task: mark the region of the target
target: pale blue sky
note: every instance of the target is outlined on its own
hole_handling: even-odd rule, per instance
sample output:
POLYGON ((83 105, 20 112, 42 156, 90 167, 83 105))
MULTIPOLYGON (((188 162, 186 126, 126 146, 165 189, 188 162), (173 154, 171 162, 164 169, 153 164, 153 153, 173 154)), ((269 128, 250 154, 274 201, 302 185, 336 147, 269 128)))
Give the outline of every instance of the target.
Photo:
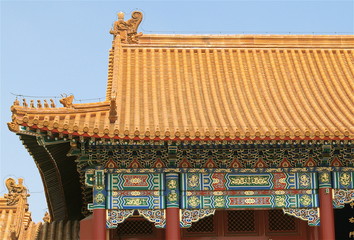
POLYGON ((139 30, 144 33, 193 34, 241 34, 245 33, 284 34, 354 34, 354 0, 342 1, 272 1, 260 0, 254 1, 127 1, 1 1, 1 87, 0 100, 1 106, 0 139, 1 143, 0 154, 0 195, 5 194, 4 180, 8 177, 23 177, 31 193, 30 206, 35 221, 40 221, 47 209, 41 180, 33 160, 16 136, 7 129, 6 123, 11 120, 10 107, 15 97, 11 93, 35 96, 58 96, 63 93, 73 93, 77 99, 104 98, 107 75, 108 51, 111 45, 112 36, 108 32, 119 11, 125 12, 128 20, 132 11, 138 9, 144 13, 144 19, 139 30))

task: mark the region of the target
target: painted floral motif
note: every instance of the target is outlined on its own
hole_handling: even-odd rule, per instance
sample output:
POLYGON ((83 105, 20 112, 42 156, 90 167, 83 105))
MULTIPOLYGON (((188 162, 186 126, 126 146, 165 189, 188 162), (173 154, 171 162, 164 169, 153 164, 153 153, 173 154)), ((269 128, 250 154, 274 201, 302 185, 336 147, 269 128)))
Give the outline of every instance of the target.
POLYGON ((141 194, 141 192, 139 191, 132 191, 131 194, 133 196, 140 196, 141 194))
POLYGON ((171 180, 169 180, 167 184, 167 187, 170 189, 176 189, 177 187, 177 181, 173 179, 171 180))
POLYGON ((299 180, 300 178, 299 182, 301 187, 308 187, 310 184, 310 177, 306 174, 301 174, 299 180))
POLYGON ((136 178, 132 178, 128 181, 132 184, 138 184, 142 182, 142 179, 135 177, 136 178))
POLYGON ((221 191, 214 191, 211 193, 215 196, 218 196, 223 195, 223 192, 221 191))
POLYGON ((176 202, 177 200, 177 193, 171 193, 169 194, 168 195, 168 200, 171 202, 176 202))
POLYGON ((215 197, 215 207, 220 208, 226 207, 225 206, 225 200, 223 196, 219 196, 215 197))
POLYGON ((188 199, 188 203, 190 207, 195 208, 200 204, 200 201, 198 197, 194 196, 193 196, 188 199))
POLYGON ((188 179, 188 187, 194 188, 198 186, 199 184, 199 179, 197 175, 195 174, 193 174, 189 176, 188 179))
POLYGON ((340 181, 341 185, 346 186, 348 186, 351 182, 351 176, 347 173, 345 172, 341 174, 340 177, 340 181))
POLYGON ((275 199, 275 203, 277 207, 284 207, 286 205, 285 200, 285 196, 276 196, 275 199))
POLYGON ((330 179, 329 173, 325 172, 325 173, 320 174, 320 182, 323 183, 327 183, 331 180, 330 179))
POLYGON ((311 198, 307 195, 303 195, 300 199, 300 203, 304 206, 309 206, 311 203, 311 198))
POLYGON ((247 198, 247 200, 246 198, 244 202, 247 204, 253 204, 257 201, 253 198, 247 198))
POLYGON ((98 204, 102 204, 105 200, 105 196, 101 193, 97 193, 99 194, 96 194, 95 198, 95 202, 98 204))

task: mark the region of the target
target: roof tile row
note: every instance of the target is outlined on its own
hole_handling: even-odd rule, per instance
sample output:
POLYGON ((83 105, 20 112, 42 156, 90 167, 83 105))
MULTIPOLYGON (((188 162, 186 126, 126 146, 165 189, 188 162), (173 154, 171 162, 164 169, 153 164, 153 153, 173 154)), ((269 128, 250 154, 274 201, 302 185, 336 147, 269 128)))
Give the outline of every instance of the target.
MULTIPOLYGON (((150 40, 142 39, 142 47, 138 44, 123 45, 116 41, 110 53, 109 74, 106 102, 82 105, 78 104, 71 108, 37 109, 13 105, 14 124, 34 126, 62 132, 123 138, 174 139, 225 139, 264 138, 275 139, 298 138, 353 138, 354 134, 354 40, 345 41, 349 48, 321 48, 302 48, 290 47, 284 48, 275 41, 267 40, 272 47, 251 47, 245 48, 236 44, 232 47, 211 48, 205 38, 192 37, 195 45, 198 39, 199 47, 186 46, 172 47, 163 43, 148 44, 150 40), (109 120, 109 100, 114 99, 116 103, 117 119, 113 124, 109 120), (278 44, 280 48, 272 46, 278 44)), ((321 41, 321 37, 312 37, 311 42, 321 41)), ((183 41, 189 42, 186 36, 183 41)), ((341 46, 340 39, 337 45, 341 46)))

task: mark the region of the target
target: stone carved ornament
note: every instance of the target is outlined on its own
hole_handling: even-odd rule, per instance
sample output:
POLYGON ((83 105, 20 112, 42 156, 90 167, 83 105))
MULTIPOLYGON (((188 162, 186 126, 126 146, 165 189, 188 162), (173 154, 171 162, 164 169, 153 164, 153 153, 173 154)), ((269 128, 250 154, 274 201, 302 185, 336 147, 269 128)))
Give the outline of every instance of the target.
POLYGON ((124 13, 122 12, 118 13, 118 21, 115 22, 113 27, 110 31, 110 33, 114 35, 114 37, 119 37, 122 43, 138 43, 140 35, 141 37, 143 33, 137 33, 137 29, 142 20, 143 14, 139 11, 135 11, 131 14, 132 18, 126 21, 124 21, 124 13))
POLYGON ((51 218, 49 213, 47 212, 45 212, 45 214, 43 218, 42 218, 45 223, 50 223, 51 222, 51 218))
POLYGON ((71 108, 73 107, 73 103, 74 97, 73 95, 68 96, 65 94, 61 96, 64 98, 60 99, 60 103, 65 107, 67 108, 71 108))
POLYGON ((27 193, 27 189, 24 185, 23 187, 23 179, 20 178, 17 185, 16 182, 13 178, 8 178, 5 182, 6 186, 8 190, 8 194, 5 194, 4 196, 7 200, 7 205, 14 205, 18 203, 21 198, 24 199, 25 199, 29 196, 31 196, 27 193))

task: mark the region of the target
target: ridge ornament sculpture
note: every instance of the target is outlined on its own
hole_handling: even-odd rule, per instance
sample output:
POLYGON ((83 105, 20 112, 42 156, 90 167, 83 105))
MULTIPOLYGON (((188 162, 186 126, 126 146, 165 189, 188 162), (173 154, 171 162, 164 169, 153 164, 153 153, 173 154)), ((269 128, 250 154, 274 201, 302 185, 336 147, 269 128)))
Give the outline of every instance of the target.
POLYGON ((139 41, 139 37, 143 35, 141 32, 137 34, 137 29, 142 20, 143 14, 139 11, 135 11, 131 14, 132 18, 126 21, 124 21, 124 13, 119 11, 118 16, 118 21, 115 22, 113 27, 110 31, 110 33, 114 35, 114 38, 118 36, 120 39, 122 43, 138 43, 139 41))

